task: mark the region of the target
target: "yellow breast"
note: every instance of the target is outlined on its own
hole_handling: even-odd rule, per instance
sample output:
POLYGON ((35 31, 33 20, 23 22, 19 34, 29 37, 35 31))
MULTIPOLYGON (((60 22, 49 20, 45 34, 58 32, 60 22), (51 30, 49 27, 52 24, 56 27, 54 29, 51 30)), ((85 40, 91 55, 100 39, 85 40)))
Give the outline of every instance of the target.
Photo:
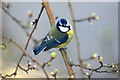
POLYGON ((68 40, 64 43, 54 48, 62 48, 66 46, 71 40, 73 36, 74 33, 73 30, 70 30, 67 32, 68 36, 68 40))

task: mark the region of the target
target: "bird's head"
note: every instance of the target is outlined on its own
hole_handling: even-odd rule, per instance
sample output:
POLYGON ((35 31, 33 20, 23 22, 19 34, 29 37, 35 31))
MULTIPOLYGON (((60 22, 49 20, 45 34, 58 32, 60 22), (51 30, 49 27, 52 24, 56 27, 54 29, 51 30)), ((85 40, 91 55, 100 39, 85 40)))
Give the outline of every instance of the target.
POLYGON ((68 20, 64 18, 60 18, 62 19, 59 19, 56 25, 56 26, 59 31, 65 33, 63 32, 67 32, 72 29, 72 27, 68 21, 68 20))

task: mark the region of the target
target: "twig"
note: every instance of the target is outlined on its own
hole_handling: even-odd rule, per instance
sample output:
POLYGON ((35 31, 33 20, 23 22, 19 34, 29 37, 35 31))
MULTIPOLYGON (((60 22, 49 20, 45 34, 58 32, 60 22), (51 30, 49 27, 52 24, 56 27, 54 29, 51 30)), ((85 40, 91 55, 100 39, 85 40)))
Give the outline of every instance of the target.
POLYGON ((99 20, 99 16, 93 15, 91 16, 90 16, 86 18, 75 20, 72 21, 76 22, 80 22, 87 21, 91 22, 93 20, 99 20))
POLYGON ((82 60, 83 62, 93 60, 95 58, 92 57, 87 58, 82 60))
POLYGON ((27 43, 25 47, 25 51, 27 48, 29 43, 32 36, 32 35, 37 27, 38 22, 43 11, 44 7, 43 5, 42 7, 39 14, 37 19, 36 20, 35 26, 34 27, 32 31, 29 36, 27 43))
MULTIPOLYGON (((20 62, 21 62, 23 57, 25 56, 27 56, 23 53, 18 62, 14 73, 18 74, 17 73, 19 66, 20 62)), ((16 76, 16 75, 15 75, 15 76, 16 76)))
POLYGON ((99 62, 100 66, 96 68, 91 68, 77 64, 72 63, 74 62, 70 62, 68 63, 72 66, 80 67, 84 69, 89 70, 91 73, 90 74, 86 73, 83 72, 83 74, 87 76, 89 80, 90 80, 92 75, 94 72, 99 73, 118 73, 120 70, 120 69, 116 69, 119 68, 119 62, 118 64, 114 64, 112 63, 111 65, 107 64, 108 65, 105 64, 101 61, 99 62), (112 70, 100 70, 101 68, 105 68, 103 67, 108 68, 112 68, 112 70))
MULTIPOLYGON (((84 63, 83 62, 81 58, 80 57, 80 44, 78 36, 76 29, 76 25, 74 21, 75 19, 73 11, 72 6, 70 2, 70 0, 68 2, 68 4, 69 8, 72 19, 72 23, 74 31, 76 42, 77 46, 77 50, 79 63, 80 64, 84 63)), ((83 71, 81 67, 80 69, 83 74, 83 71)), ((85 77, 83 75, 82 73, 82 77, 85 77)))
POLYGON ((7 13, 17 24, 23 28, 27 28, 27 27, 21 24, 22 23, 11 14, 3 7, 2 8, 6 14, 7 13))
POLYGON ((20 69, 27 73, 28 73, 29 70, 39 70, 36 68, 36 64, 35 66, 31 66, 31 65, 28 61, 27 68, 27 69, 22 68, 19 64, 19 67, 20 69))
MULTIPOLYGON (((14 21, 21 27, 28 37, 30 36, 29 32, 25 29, 28 29, 28 26, 29 25, 25 26, 22 24, 21 24, 20 20, 19 20, 15 17, 8 11, 3 7, 2 6, 3 11, 7 14, 8 14, 9 17, 14 21)), ((40 41, 38 41, 33 37, 31 36, 32 41, 36 44, 40 43, 38 42, 40 41)), ((27 23, 28 25, 29 22, 30 16, 27 23)))
MULTIPOLYGON (((65 54, 68 54, 64 51, 66 50, 60 49, 61 54, 63 58, 67 68, 69 76, 72 77, 76 78, 76 76, 71 66, 72 65, 70 65, 66 62, 68 58, 68 55, 65 54)), ((45 8, 49 18, 51 26, 55 25, 55 20, 52 12, 49 4, 48 5, 48 0, 42 0, 45 2, 43 4, 45 8)))
POLYGON ((76 78, 76 75, 72 68, 72 67, 68 62, 69 58, 65 50, 61 48, 60 51, 63 58, 68 71, 69 76, 72 78, 76 78))
MULTIPOLYGON (((40 17, 42 13, 44 8, 45 8, 42 6, 41 10, 41 9, 37 19, 36 19, 35 25, 31 33, 30 34, 28 40, 25 47, 25 51, 27 48, 33 33, 34 33, 35 29, 36 29, 37 25, 40 18, 40 17)), ((20 60, 18 61, 18 64, 20 64, 21 61, 24 55, 23 53, 22 56, 20 57, 20 60)), ((19 65, 17 65, 15 72, 17 72, 17 69, 18 69, 19 65)), ((48 75, 45 76, 48 78, 48 75)), ((41 65, 40 65, 41 66, 41 65)), ((42 68, 42 67, 41 68, 42 68)))
MULTIPOLYGON (((18 43, 10 38, 5 36, 2 36, 3 38, 11 41, 12 42, 23 51, 23 54, 28 57, 41 68, 43 71, 48 80, 49 80, 48 74, 47 73, 45 69, 43 69, 41 63, 36 60, 31 56, 30 57, 29 53, 24 50, 19 44, 20 43, 18 43)), ((17 73, 16 70, 15 72, 9 75, 2 76, 3 78, 10 77, 14 75, 14 77, 17 73)), ((18 64, 18 68, 20 65, 21 64, 18 64)))
MULTIPOLYGON (((44 7, 42 5, 42 7, 39 14, 37 19, 36 20, 35 26, 34 27, 32 31, 29 36, 28 40, 24 49, 26 50, 30 41, 31 38, 33 33, 34 32, 36 28, 41 15, 43 11, 44 7)), ((15 72, 17 73, 18 68, 20 63, 22 59, 25 55, 23 53, 19 60, 17 64, 15 72)), ((46 77, 48 77, 47 75, 46 77)))
POLYGON ((55 24, 55 19, 53 15, 53 13, 48 2, 48 0, 43 0, 43 6, 45 7, 47 14, 48 15, 51 26, 54 26, 55 24))
MULTIPOLYGON (((53 61, 54 59, 55 58, 51 58, 50 60, 44 63, 43 63, 42 67, 44 68, 46 65, 47 64, 53 61)), ((48 64, 48 66, 49 66, 49 65, 48 64)))
MULTIPOLYGON (((2 6, 2 8, 7 15, 8 13, 8 17, 9 15, 11 19, 12 17, 13 21, 14 21, 22 28, 27 35, 28 37, 30 35, 27 31, 26 29, 28 29, 28 27, 21 24, 20 20, 19 20, 15 17, 2 6)), ((35 40, 32 36, 31 39, 35 42, 36 42, 36 38, 35 40)), ((30 17, 29 16, 29 18, 30 18, 30 17)), ((28 20, 28 22, 29 22, 29 21, 28 20)))
MULTIPOLYGON (((42 6, 42 7, 39 14, 37 19, 36 20, 35 26, 34 27, 30 35, 29 36, 28 40, 25 47, 25 51, 27 48, 33 33, 35 30, 37 26, 39 20, 44 8, 44 6, 42 6)), ((2 8, 15 22, 16 20, 16 24, 17 23, 24 28, 23 25, 21 25, 19 21, 8 12, 7 13, 7 9, 6 11, 2 6, 2 8)), ((14 73, 18 74, 17 73, 17 71, 20 63, 23 57, 27 55, 23 54, 22 55, 19 60, 18 62, 14 73)), ((47 74, 43 68, 43 72, 44 71, 47 78, 49 78, 47 74)), ((38 63, 40 62, 36 62, 36 60, 33 61, 37 63, 38 63)), ((39 64, 40 66, 42 65, 40 64, 39 64)), ((42 68, 42 67, 41 66, 41 68, 42 68)))

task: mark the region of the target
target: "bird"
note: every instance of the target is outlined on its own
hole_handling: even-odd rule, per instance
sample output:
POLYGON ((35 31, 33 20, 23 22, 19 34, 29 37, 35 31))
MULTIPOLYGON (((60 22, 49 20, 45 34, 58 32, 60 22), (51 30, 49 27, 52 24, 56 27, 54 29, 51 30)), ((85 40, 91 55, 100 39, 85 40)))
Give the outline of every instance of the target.
POLYGON ((45 51, 49 50, 53 48, 63 48, 64 47, 72 40, 74 33, 73 29, 71 25, 66 18, 60 18, 55 25, 51 27, 51 28, 47 34, 43 39, 41 42, 41 44, 35 48, 34 47, 33 53, 34 51, 34 55, 37 55, 43 51, 45 51))

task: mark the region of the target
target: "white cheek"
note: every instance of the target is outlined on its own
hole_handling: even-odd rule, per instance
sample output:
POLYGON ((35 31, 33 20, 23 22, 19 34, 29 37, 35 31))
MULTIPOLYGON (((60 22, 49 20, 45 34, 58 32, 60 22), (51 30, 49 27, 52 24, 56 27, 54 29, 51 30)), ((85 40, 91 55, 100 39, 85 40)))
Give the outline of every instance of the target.
POLYGON ((70 29, 69 28, 60 26, 61 27, 59 27, 62 32, 66 32, 70 29))

